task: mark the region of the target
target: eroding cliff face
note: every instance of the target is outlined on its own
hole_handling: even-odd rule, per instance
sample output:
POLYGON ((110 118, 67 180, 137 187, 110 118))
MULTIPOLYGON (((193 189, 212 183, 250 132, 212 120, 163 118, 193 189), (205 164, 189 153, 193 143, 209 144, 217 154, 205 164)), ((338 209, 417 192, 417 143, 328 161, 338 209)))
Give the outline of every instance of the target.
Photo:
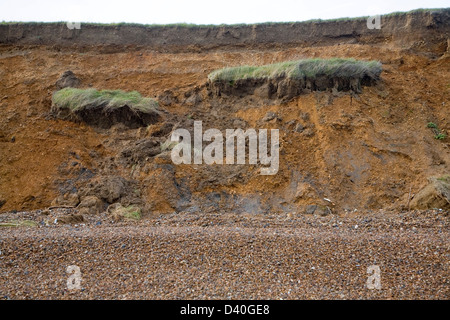
POLYGON ((432 12, 419 12, 382 18, 382 30, 368 30, 365 20, 222 27, 162 27, 81 25, 81 29, 69 30, 65 24, 22 24, 0 25, 0 175, 0 211, 45 208, 52 204, 78 206, 88 215, 110 208, 136 206, 142 214, 177 212, 239 212, 251 214, 273 212, 326 215, 333 213, 388 209, 400 210, 421 206, 420 199, 428 199, 420 190, 426 188, 429 177, 442 177, 449 172, 450 156, 448 138, 436 139, 436 133, 426 126, 432 121, 445 136, 450 130, 448 106, 450 77, 448 47, 449 9, 432 12), (174 165, 168 142, 173 131, 180 127, 192 132, 194 121, 202 121, 204 129, 278 129, 280 133, 280 168, 276 175, 268 177, 259 175, 260 165, 174 165), (354 79, 320 78, 311 81, 282 78, 267 80, 241 80, 233 82, 208 82, 208 73, 229 66, 266 64, 312 57, 345 57, 363 60, 380 60, 384 66, 380 79, 354 79), (51 114, 51 98, 54 91, 64 86, 58 79, 68 69, 73 71, 77 88, 135 90, 160 102, 160 116, 141 123, 129 112, 112 117, 99 109, 80 116, 75 122, 51 114))
POLYGON ((56 23, 4 24, 0 25, 0 43, 19 45, 49 45, 59 47, 77 47, 102 46, 106 52, 118 52, 124 47, 144 47, 164 51, 171 50, 183 51, 212 49, 220 47, 257 47, 262 45, 305 46, 315 46, 334 45, 346 43, 351 44, 377 44, 384 45, 388 43, 397 47, 409 48, 426 52, 441 54, 447 50, 447 40, 450 29, 450 9, 438 9, 440 10, 420 11, 381 17, 381 29, 368 29, 367 24, 367 18, 347 20, 247 25, 242 26, 236 25, 211 27, 207 26, 152 26, 130 25, 108 25, 82 24, 79 29, 74 28, 69 29, 65 23, 56 23))

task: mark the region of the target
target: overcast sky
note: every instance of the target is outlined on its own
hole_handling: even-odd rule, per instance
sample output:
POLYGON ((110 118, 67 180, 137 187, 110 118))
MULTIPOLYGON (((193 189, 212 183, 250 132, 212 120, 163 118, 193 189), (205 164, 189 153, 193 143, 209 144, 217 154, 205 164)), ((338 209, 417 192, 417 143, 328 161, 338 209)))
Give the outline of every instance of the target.
POLYGON ((36 0, 0 0, 0 21, 36 21, 53 22, 58 21, 111 23, 116 22, 130 22, 148 24, 189 23, 202 24, 222 24, 301 21, 312 19, 327 19, 345 17, 370 16, 398 11, 407 11, 419 8, 442 8, 450 6, 450 0, 377 0, 371 1, 345 0, 341 1, 331 0, 259 0, 255 1, 239 0, 190 0, 186 1, 178 0, 159 0, 155 1, 127 0, 36 0))

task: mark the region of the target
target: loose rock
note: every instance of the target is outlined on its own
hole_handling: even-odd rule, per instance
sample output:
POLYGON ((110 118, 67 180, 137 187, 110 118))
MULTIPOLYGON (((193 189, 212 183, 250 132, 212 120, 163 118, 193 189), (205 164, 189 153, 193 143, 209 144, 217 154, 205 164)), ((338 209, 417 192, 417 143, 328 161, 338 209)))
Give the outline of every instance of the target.
POLYGON ((82 214, 97 214, 102 212, 104 208, 103 202, 97 197, 95 196, 87 196, 82 199, 82 200, 78 206, 79 212, 82 214))
POLYGON ((76 88, 80 86, 81 82, 75 75, 72 71, 69 70, 64 72, 61 76, 56 82, 56 88, 59 90, 67 87, 71 87, 76 88))

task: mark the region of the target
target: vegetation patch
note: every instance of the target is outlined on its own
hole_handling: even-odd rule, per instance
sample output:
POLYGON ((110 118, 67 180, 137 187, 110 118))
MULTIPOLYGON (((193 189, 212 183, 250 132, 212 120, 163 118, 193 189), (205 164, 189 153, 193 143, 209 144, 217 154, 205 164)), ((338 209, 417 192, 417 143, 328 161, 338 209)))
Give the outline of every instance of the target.
POLYGON ((152 98, 142 97, 138 91, 126 92, 119 90, 101 90, 91 89, 65 88, 55 92, 52 97, 52 112, 61 118, 78 119, 93 125, 108 128, 115 124, 120 122, 130 127, 137 127, 146 126, 157 121, 159 117, 158 106, 158 102, 152 98))
POLYGON ((361 92, 361 85, 372 85, 379 81, 382 70, 382 64, 378 61, 363 61, 352 59, 340 58, 322 59, 318 58, 284 62, 260 66, 243 66, 220 69, 213 72, 208 76, 208 87, 213 94, 218 96, 227 95, 242 96, 255 93, 263 98, 285 98, 289 99, 304 92, 323 91, 335 88, 339 91, 348 91, 361 92))
MULTIPOLYGON (((91 26, 106 27, 111 26, 115 27, 119 26, 132 27, 159 28, 177 27, 182 28, 198 28, 241 27, 257 25, 267 26, 268 25, 289 25, 295 23, 301 23, 305 24, 312 23, 331 23, 341 21, 353 21, 357 20, 364 21, 370 16, 362 16, 358 17, 347 17, 327 19, 313 19, 302 21, 292 21, 276 22, 270 21, 247 24, 246 23, 226 24, 196 24, 183 22, 166 24, 144 24, 129 22, 105 23, 84 22, 80 21, 81 24, 85 26, 91 26)), ((442 12, 448 8, 420 8, 409 11, 400 11, 381 15, 385 17, 404 15, 419 13, 425 13, 442 12)), ((44 24, 51 25, 59 25, 61 24, 66 25, 67 21, 44 22, 36 21, 25 22, 21 21, 9 21, 1 20, 0 25, 40 25, 44 24)))
POLYGON ((382 70, 381 62, 375 61, 360 61, 353 59, 334 58, 330 59, 318 59, 310 59, 294 61, 290 61, 267 65, 259 66, 244 66, 228 68, 223 69, 212 72, 207 78, 211 81, 235 81, 245 79, 264 79, 285 78, 298 79, 315 78, 321 76, 326 76, 332 78, 340 77, 341 78, 362 78, 367 77, 374 78, 378 78, 382 70))
POLYGON ((110 110, 122 107, 126 105, 135 111, 146 112, 153 112, 158 106, 157 101, 151 98, 142 97, 138 91, 126 92, 119 90, 105 90, 87 89, 65 88, 54 93, 52 101, 57 108, 68 108, 74 111, 80 110, 86 108, 102 105, 106 110, 110 110))
POLYGON ((446 134, 442 132, 436 124, 432 122, 429 122, 426 126, 432 130, 434 134, 434 138, 438 140, 444 140, 446 138, 446 134))
POLYGON ((13 220, 9 221, 0 223, 0 227, 34 227, 38 226, 38 223, 34 221, 28 220, 13 220))
POLYGON ((109 206, 107 211, 112 217, 115 221, 119 221, 124 219, 131 220, 140 220, 142 211, 141 208, 135 205, 131 205, 126 207, 122 206, 120 203, 116 203, 109 206))

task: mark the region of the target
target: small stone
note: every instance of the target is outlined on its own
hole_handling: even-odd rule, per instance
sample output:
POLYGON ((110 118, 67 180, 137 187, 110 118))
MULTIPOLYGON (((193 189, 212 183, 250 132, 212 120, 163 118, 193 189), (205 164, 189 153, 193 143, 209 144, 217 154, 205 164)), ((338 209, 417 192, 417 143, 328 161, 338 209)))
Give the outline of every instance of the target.
POLYGON ((294 129, 294 131, 300 133, 304 131, 305 129, 305 128, 301 123, 297 123, 297 124, 294 129))
POLYGON ((55 219, 55 224, 58 223, 64 224, 79 223, 84 221, 84 219, 83 215, 79 214, 70 214, 65 216, 58 218, 60 219, 55 219))
POLYGON ((300 114, 300 118, 305 121, 309 121, 310 119, 310 114, 306 112, 305 114, 305 112, 301 112, 300 114))
POLYGON ((200 94, 196 93, 194 93, 185 100, 185 104, 189 106, 195 106, 199 104, 203 100, 200 94))
POLYGON ((278 118, 277 114, 271 111, 269 111, 269 113, 268 111, 262 120, 266 122, 270 121, 274 119, 278 118))
POLYGON ((66 193, 65 195, 61 195, 56 198, 52 201, 51 206, 74 206, 74 207, 78 205, 80 201, 79 202, 79 198, 78 194, 74 193, 66 193))
POLYGON ((56 88, 59 90, 67 87, 71 87, 75 88, 79 86, 81 82, 80 81, 75 75, 72 71, 69 70, 64 72, 61 76, 56 82, 56 88))
POLYGON ((175 101, 176 103, 176 98, 171 90, 165 90, 163 93, 158 96, 158 101, 161 105, 166 106, 172 105, 175 101))
POLYGON ((302 131, 302 134, 307 137, 311 137, 315 135, 315 133, 314 129, 310 128, 306 128, 306 129, 302 131))
POLYGON ((132 220, 140 220, 141 216, 141 211, 142 211, 140 207, 133 205, 127 207, 123 207, 120 203, 114 203, 109 206, 107 210, 108 214, 112 215, 113 221, 119 221, 125 218, 125 219, 132 220))
POLYGON ((316 212, 317 206, 318 205, 308 205, 306 208, 305 214, 314 214, 315 210, 316 212))
POLYGON ((320 215, 321 216, 326 216, 330 214, 330 211, 328 207, 319 207, 317 208, 315 213, 320 215))
POLYGON ((102 212, 104 208, 103 201, 98 198, 99 197, 93 196, 85 196, 80 203, 77 208, 80 212, 82 214, 97 214, 102 212))

